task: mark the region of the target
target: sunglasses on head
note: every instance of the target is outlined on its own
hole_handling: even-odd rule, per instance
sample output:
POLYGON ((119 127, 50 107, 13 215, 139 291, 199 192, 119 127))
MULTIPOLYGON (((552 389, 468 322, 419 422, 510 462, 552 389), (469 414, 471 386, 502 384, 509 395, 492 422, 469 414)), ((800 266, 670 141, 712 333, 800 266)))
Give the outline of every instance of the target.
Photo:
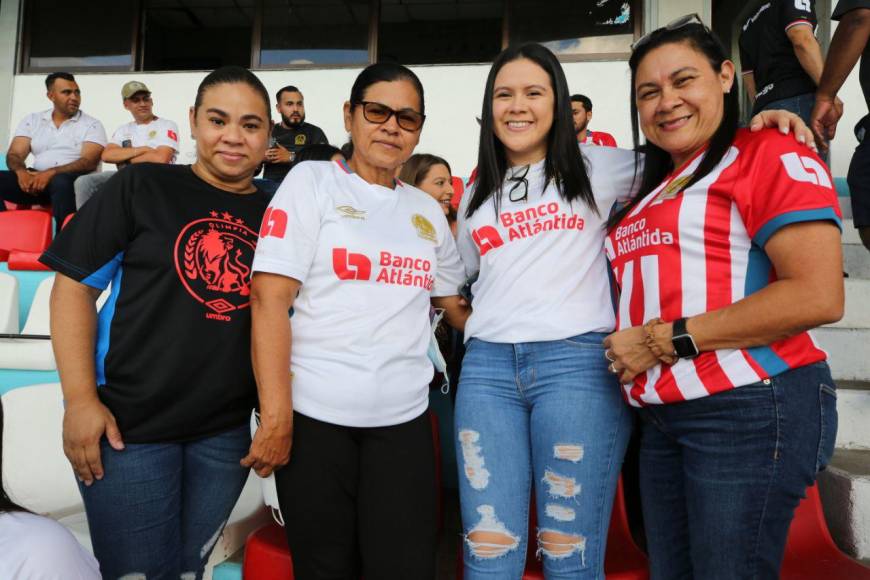
POLYGON ((394 116, 399 127, 407 131, 413 132, 419 130, 422 126, 425 119, 425 115, 411 109, 395 110, 387 106, 380 103, 367 101, 359 101, 358 105, 362 106, 363 115, 367 122, 378 124, 385 124, 390 118, 394 116))
POLYGON ((678 18, 665 25, 665 26, 652 31, 644 35, 631 45, 631 50, 634 51, 648 43, 653 35, 661 30, 674 31, 689 25, 700 25, 709 33, 710 29, 705 25, 700 16, 696 13, 692 13, 678 18))

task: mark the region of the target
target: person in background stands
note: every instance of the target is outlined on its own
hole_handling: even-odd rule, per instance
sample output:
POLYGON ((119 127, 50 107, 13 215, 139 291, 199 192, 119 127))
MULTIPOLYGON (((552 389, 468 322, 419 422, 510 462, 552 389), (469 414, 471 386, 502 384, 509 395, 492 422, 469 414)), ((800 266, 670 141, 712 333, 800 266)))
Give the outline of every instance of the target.
POLYGON ((330 144, 315 144, 306 147, 296 156, 296 164, 306 161, 346 161, 340 149, 330 144))
POLYGON ((257 182, 258 187, 273 194, 296 161, 296 156, 304 147, 314 144, 327 144, 328 140, 320 128, 305 121, 304 97, 297 87, 289 85, 280 89, 276 95, 276 108, 281 117, 281 122, 273 126, 272 133, 272 141, 264 160, 265 164, 262 179, 257 182))
MULTIPOLYGON (((119 169, 127 165, 147 162, 160 163, 174 163, 178 152, 178 126, 174 121, 156 117, 153 112, 153 100, 150 91, 145 84, 138 81, 128 81, 121 89, 123 105, 133 116, 133 121, 118 127, 102 154, 102 161, 116 164, 119 169)), ((113 172, 99 172, 82 176, 75 181, 76 210, 78 209, 112 176, 113 172)))
POLYGON ((452 172, 449 164, 445 159, 431 154, 414 154, 404 164, 399 174, 399 179, 418 188, 432 196, 440 205, 455 237, 457 217, 457 210, 450 205, 454 194, 452 183, 452 172))
MULTIPOLYGON (((816 102, 811 115, 811 125, 820 143, 834 138, 837 124, 843 112, 842 104, 836 95, 860 57, 859 79, 865 101, 866 110, 870 111, 870 15, 870 0, 840 0, 832 14, 832 19, 840 22, 834 35, 816 95, 816 102)), ((866 135, 870 127, 870 114, 863 117, 855 127, 855 134, 859 142, 851 161, 847 177, 850 191, 854 223, 866 248, 870 250, 870 136, 866 135)))
POLYGON ((815 0, 772 0, 763 5, 746 21, 739 39, 740 55, 744 85, 753 107, 753 115, 763 110, 781 109, 797 113, 808 125, 815 98, 814 94, 822 72, 823 62, 820 46, 814 35, 816 25, 815 0))
POLYGON ((592 102, 587 96, 580 94, 575 94, 570 97, 575 132, 579 143, 613 147, 617 147, 615 139, 610 133, 589 130, 588 125, 592 118, 592 102))
MULTIPOLYGON (((77 177, 96 170, 100 161, 100 156, 106 144, 106 134, 102 122, 80 111, 81 93, 73 75, 65 72, 54 72, 46 77, 47 98, 54 104, 52 109, 27 115, 18 125, 6 156, 8 171, 0 171, 0 199, 19 204, 51 204, 58 232, 67 216, 75 211, 74 181, 77 177), (26 165, 27 156, 34 155, 32 167, 26 165)), ((0 211, 5 211, 5 205, 0 202, 0 211)))

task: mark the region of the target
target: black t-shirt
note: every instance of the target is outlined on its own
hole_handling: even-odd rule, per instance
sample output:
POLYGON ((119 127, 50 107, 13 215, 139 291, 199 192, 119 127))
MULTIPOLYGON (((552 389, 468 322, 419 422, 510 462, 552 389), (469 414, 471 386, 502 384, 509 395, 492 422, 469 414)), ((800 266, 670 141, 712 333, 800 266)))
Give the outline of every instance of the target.
MULTIPOLYGON (((273 127, 272 136, 281 146, 296 154, 309 144, 325 144, 329 142, 320 127, 304 122, 297 127, 286 129, 281 124, 277 124, 273 127)), ((281 182, 295 163, 289 163, 264 163, 264 169, 263 178, 281 182)))
POLYGON ((40 260, 55 271, 102 291, 111 283, 111 295, 99 313, 96 350, 98 397, 114 413, 125 442, 142 443, 190 440, 214 434, 246 423, 257 398, 250 356, 250 274, 259 225, 268 202, 262 191, 247 195, 234 194, 213 187, 197 177, 189 166, 154 164, 131 165, 113 176, 62 231, 40 260))
POLYGON ((817 23, 815 12, 815 0, 772 0, 764 5, 745 22, 739 41, 741 65, 744 73, 753 72, 756 89, 756 98, 753 113, 760 111, 770 102, 816 91, 816 85, 810 76, 803 70, 786 31, 793 26, 810 24, 814 30, 817 23))
MULTIPOLYGON (((870 41, 865 46, 861 59, 859 71, 859 80, 868 109, 870 109, 870 41)), ((848 12, 855 9, 862 8, 870 9, 870 0, 840 0, 837 4, 832 14, 832 20, 839 21, 848 12)))

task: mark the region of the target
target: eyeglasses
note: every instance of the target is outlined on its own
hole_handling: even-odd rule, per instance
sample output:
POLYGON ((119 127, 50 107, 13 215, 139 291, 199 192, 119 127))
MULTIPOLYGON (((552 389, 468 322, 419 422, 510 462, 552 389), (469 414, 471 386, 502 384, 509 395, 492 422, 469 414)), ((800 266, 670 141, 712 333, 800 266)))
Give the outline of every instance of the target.
POLYGON ((672 21, 665 26, 652 31, 644 35, 631 45, 631 50, 634 51, 648 43, 653 35, 662 30, 673 31, 689 25, 700 25, 708 32, 711 30, 705 25, 700 16, 696 13, 692 13, 678 18, 672 21))
POLYGON ((362 105, 364 118, 371 123, 380 124, 384 124, 394 115, 398 126, 406 131, 415 132, 421 128, 425 119, 425 115, 411 109, 404 109, 397 111, 380 103, 365 101, 361 101, 357 104, 362 105))
POLYGON ((527 201, 528 197, 528 188, 529 184, 527 178, 530 168, 527 164, 522 170, 515 173, 508 177, 508 182, 514 182, 514 184, 508 192, 508 197, 511 202, 527 201), (522 185, 522 193, 520 196, 517 192, 522 185))

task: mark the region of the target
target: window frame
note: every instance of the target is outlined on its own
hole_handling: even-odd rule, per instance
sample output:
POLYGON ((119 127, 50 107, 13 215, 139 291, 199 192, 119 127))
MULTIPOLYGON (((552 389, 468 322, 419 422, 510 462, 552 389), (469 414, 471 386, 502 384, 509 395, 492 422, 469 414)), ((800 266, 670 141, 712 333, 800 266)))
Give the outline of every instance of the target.
POLYGON ((47 67, 29 65, 31 53, 32 27, 34 23, 34 5, 32 1, 24 0, 22 4, 21 46, 19 63, 17 68, 19 73, 49 73, 61 70, 73 73, 106 72, 135 72, 141 70, 140 63, 140 38, 143 16, 142 0, 128 0, 134 3, 134 16, 131 23, 131 65, 126 67, 116 66, 84 66, 62 67, 53 66, 47 67))
MULTIPOLYGON (((266 0, 256 0, 252 26, 250 60, 247 67, 254 71, 289 70, 319 70, 360 68, 377 61, 378 53, 379 25, 381 0, 369 0, 369 20, 367 38, 368 62, 353 64, 327 64, 261 65, 260 56, 262 45, 263 17, 266 0)), ((67 71, 77 73, 137 72, 155 73, 184 71, 144 70, 145 40, 145 0, 127 0, 135 3, 131 34, 131 65, 127 67, 110 66, 76 67, 66 67, 67 71)), ((32 35, 31 28, 34 24, 33 0, 22 0, 21 20, 19 38, 19 55, 17 73, 47 73, 55 71, 59 67, 37 67, 29 65, 32 35)), ((559 62, 563 63, 628 60, 631 51, 623 52, 592 53, 573 55, 558 55, 559 62)), ((502 35, 501 50, 505 49, 509 44, 511 20, 516 0, 505 0, 502 22, 502 35)), ((630 4, 634 20, 633 34, 635 42, 643 33, 643 0, 626 0, 630 4)), ((445 66, 487 64, 470 61, 466 62, 430 64, 414 66, 445 66)))

